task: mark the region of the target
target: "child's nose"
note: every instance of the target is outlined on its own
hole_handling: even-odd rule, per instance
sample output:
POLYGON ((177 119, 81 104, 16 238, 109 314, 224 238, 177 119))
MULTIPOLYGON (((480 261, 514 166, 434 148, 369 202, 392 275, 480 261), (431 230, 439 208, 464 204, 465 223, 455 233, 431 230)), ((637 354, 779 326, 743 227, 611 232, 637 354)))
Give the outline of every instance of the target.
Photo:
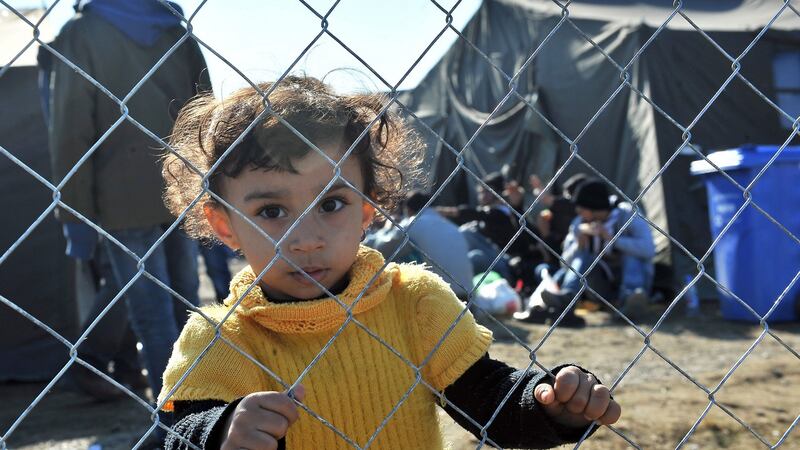
POLYGON ((322 249, 325 245, 325 240, 322 235, 321 229, 312 218, 308 218, 303 219, 293 231, 289 237, 288 242, 289 250, 293 252, 308 252, 322 249))
POLYGON ((289 243, 290 251, 295 252, 308 252, 322 249, 324 246, 324 240, 320 237, 302 237, 304 238, 294 239, 289 243))

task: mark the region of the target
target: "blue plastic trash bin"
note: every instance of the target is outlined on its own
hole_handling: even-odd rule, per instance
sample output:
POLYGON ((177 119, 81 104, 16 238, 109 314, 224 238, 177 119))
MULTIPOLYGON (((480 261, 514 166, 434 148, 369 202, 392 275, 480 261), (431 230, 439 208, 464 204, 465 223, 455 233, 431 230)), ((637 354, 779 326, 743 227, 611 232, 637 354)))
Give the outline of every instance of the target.
MULTIPOLYGON (((714 249, 715 279, 735 294, 761 317, 769 311, 800 270, 800 244, 750 203, 730 226, 714 249)), ((800 237, 800 147, 786 147, 751 189, 753 203, 759 206, 796 237, 800 237)), ((743 192, 704 159, 691 163, 691 174, 704 177, 708 195, 711 235, 716 239, 745 202, 743 192)), ((753 146, 715 152, 707 157, 745 189, 764 168, 780 147, 773 146, 753 146)), ((769 317, 768 322, 790 321, 797 319, 795 305, 800 299, 800 279, 790 289, 769 317)), ((758 322, 758 318, 736 300, 720 290, 722 317, 734 320, 758 322)))

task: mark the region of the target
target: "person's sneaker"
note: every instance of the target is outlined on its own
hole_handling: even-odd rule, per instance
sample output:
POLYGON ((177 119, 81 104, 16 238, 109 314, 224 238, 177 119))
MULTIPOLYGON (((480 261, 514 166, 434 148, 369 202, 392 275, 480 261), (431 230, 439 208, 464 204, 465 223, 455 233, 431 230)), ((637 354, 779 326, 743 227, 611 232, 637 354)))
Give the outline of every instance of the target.
MULTIPOLYGON (((622 314, 624 314, 629 320, 634 321, 640 320, 645 314, 649 306, 649 298, 643 289, 636 289, 623 299, 622 305, 618 308, 622 314)), ((618 320, 625 320, 618 316, 617 316, 618 320)))

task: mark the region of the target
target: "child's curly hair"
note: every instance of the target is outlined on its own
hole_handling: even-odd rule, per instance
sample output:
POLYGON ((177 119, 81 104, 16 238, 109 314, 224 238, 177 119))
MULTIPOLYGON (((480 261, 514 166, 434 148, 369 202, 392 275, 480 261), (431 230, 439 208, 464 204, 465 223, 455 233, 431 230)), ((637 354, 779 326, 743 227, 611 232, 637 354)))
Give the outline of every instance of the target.
MULTIPOLYGON (((320 80, 309 77, 289 76, 278 82, 267 98, 272 114, 267 114, 256 123, 209 177, 209 190, 220 196, 221 177, 235 178, 245 170, 259 169, 295 172, 292 162, 314 150, 277 119, 276 114, 317 146, 341 142, 345 149, 350 147, 385 107, 385 96, 374 94, 338 95, 320 80)), ((203 173, 208 172, 211 167, 234 142, 265 110, 265 101, 255 88, 237 90, 226 100, 217 100, 210 94, 197 96, 180 111, 169 144, 186 160, 203 173)), ((407 189, 422 178, 419 170, 423 146, 415 133, 397 114, 386 110, 356 144, 351 155, 358 158, 364 179, 364 193, 386 211, 391 211, 404 196, 407 189)), ((201 176, 189 167, 176 154, 168 153, 163 160, 163 176, 166 186, 164 197, 166 206, 177 217, 202 191, 201 176)), ((183 225, 190 236, 202 239, 215 238, 201 208, 193 207, 186 215, 183 225)), ((198 205, 209 202, 219 203, 205 192, 198 205)), ((263 83, 258 86, 263 93, 269 91, 275 83, 263 83)))

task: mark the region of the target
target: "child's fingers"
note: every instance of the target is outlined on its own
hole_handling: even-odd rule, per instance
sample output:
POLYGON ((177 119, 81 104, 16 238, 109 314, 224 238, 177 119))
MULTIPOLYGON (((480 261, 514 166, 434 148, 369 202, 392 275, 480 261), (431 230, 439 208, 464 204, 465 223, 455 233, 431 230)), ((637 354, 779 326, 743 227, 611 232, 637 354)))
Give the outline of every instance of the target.
POLYGON ((267 433, 277 439, 279 439, 285 436, 290 425, 289 419, 281 414, 272 411, 264 410, 260 410, 258 415, 253 422, 256 429, 262 432, 267 433))
MULTIPOLYGON (((285 436, 289 428, 299 417, 297 408, 293 400, 285 393, 271 391, 269 392, 258 392, 248 395, 241 401, 228 421, 223 439, 223 450, 244 448, 253 450, 270 449, 277 449, 277 441, 285 436)), ((302 399, 305 393, 301 385, 295 392, 295 397, 302 399)))
POLYGON ((553 386, 547 383, 543 383, 536 386, 534 390, 534 397, 544 408, 547 413, 551 416, 559 416, 564 410, 564 405, 556 400, 555 390, 553 386))
POLYGON ((594 378, 591 374, 581 373, 579 376, 579 384, 574 393, 566 405, 567 410, 575 414, 583 414, 585 409, 588 404, 591 395, 592 387, 596 382, 594 378))
POLYGON ((298 384, 293 390, 294 397, 297 401, 302 402, 305 397, 305 389, 303 385, 302 384, 298 384))
POLYGON ((273 450, 277 449, 278 438, 259 430, 254 429, 240 430, 235 430, 229 434, 221 446, 220 450, 239 450, 243 449, 254 450, 273 450))
POLYGON ((554 387, 555 395, 557 400, 562 403, 567 403, 574 395, 580 384, 580 379, 583 372, 575 366, 569 366, 559 371, 555 378, 554 387))
POLYGON ((253 430, 253 432, 246 436, 241 442, 240 448, 255 450, 276 450, 278 447, 278 438, 267 433, 256 430, 253 430))
POLYGON ((286 393, 270 392, 261 392, 250 395, 254 397, 252 400, 260 409, 274 412, 280 414, 288 420, 289 424, 293 423, 300 417, 296 406, 286 393))
POLYGON ((256 430, 249 435, 247 440, 242 441, 241 448, 245 448, 251 450, 278 450, 278 438, 267 433, 261 432, 256 430))
POLYGON ((610 400, 610 393, 608 388, 601 384, 594 384, 591 388, 591 397, 583 413, 585 418, 588 420, 595 420, 603 416, 609 406, 610 400))
POLYGON ((604 425, 609 425, 617 422, 621 415, 621 407, 615 400, 611 400, 606 411, 597 421, 604 425))
POLYGON ((540 404, 545 405, 549 405, 556 400, 555 394, 551 385, 543 383, 536 386, 534 390, 534 397, 540 404))

